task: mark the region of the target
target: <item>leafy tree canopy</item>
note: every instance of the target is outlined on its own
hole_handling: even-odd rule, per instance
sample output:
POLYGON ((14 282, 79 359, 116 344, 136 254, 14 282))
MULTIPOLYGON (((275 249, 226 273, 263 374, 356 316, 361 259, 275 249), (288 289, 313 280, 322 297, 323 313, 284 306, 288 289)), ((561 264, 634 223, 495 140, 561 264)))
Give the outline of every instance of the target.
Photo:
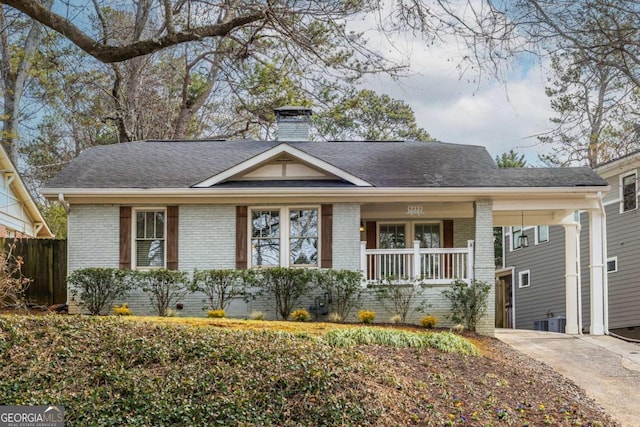
POLYGON ((524 154, 520 155, 512 149, 507 152, 503 153, 499 156, 495 157, 496 164, 501 168, 517 168, 526 167, 526 162, 524 154))

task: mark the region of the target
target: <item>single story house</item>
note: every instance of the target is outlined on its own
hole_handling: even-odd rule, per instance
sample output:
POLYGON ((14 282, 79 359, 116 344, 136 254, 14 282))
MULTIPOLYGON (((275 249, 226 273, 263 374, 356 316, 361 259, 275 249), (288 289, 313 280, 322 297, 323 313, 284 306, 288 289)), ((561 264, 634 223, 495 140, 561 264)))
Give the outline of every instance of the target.
MULTIPOLYGON (((606 239, 604 262, 606 271, 603 296, 605 330, 615 334, 640 339, 640 262, 640 212, 638 198, 638 171, 640 167, 640 150, 602 164, 595 169, 596 173, 609 183, 611 190, 603 197, 603 211, 605 215, 606 239)), ((512 326, 521 329, 552 329, 561 322, 553 320, 566 317, 564 279, 565 269, 563 253, 566 247, 565 232, 561 226, 542 226, 526 227, 522 233, 528 235, 530 244, 526 248, 518 244, 517 237, 521 232, 519 227, 508 227, 504 234, 504 266, 498 273, 499 282, 505 282, 509 303, 512 326)), ((580 286, 581 283, 589 283, 591 271, 588 263, 582 262, 578 267, 579 329, 588 333, 591 325, 591 300, 588 286, 580 286)), ((585 253, 589 250, 590 220, 587 211, 575 213, 580 225, 577 230, 575 246, 578 252, 585 253)))
MULTIPOLYGON (((68 205, 68 272, 87 267, 153 268, 158 267, 185 270, 216 268, 243 268, 279 266, 360 270, 370 283, 392 276, 426 282, 430 312, 444 322, 448 307, 440 292, 456 278, 495 282, 493 226, 520 224, 521 219, 557 224, 572 223, 575 209, 586 209, 594 221, 602 223, 601 200, 609 185, 588 168, 528 169, 499 169, 484 147, 436 142, 396 141, 308 141, 309 108, 287 107, 276 110, 278 121, 277 141, 238 140, 144 141, 97 147, 86 150, 46 186, 43 195, 68 205)), ((593 227, 590 260, 594 270, 590 284, 596 299, 602 288, 602 227, 593 227)), ((273 303, 258 300, 235 305, 233 314, 241 316, 256 308, 274 317, 273 303)), ((492 290, 488 313, 478 326, 480 332, 492 335, 495 325, 495 296, 492 290)), ((131 295, 126 299, 135 314, 151 313, 146 295, 131 295)), ((182 303, 184 313, 203 316, 201 298, 194 294, 182 303)), ((373 300, 364 302, 364 308, 377 310, 379 321, 388 322, 392 313, 385 313, 373 300)), ((70 298, 70 311, 78 310, 70 298)), ((602 319, 599 311, 591 318, 602 319)))

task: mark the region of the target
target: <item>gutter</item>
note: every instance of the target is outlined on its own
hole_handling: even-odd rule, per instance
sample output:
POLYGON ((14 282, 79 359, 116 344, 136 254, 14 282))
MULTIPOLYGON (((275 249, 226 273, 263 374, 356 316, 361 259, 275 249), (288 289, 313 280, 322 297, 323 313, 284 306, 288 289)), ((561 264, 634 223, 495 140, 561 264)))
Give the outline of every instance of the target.
POLYGON ((69 203, 65 200, 64 193, 60 192, 59 194, 58 192, 58 201, 65 211, 68 214, 70 210, 70 206, 69 203))
POLYGON ((311 188, 307 187, 267 188, 217 188, 213 187, 205 188, 62 188, 43 188, 42 195, 50 199, 57 198, 59 194, 64 193, 67 198, 74 197, 121 197, 126 196, 159 197, 234 197, 243 198, 249 195, 258 196, 281 196, 285 195, 316 196, 401 196, 419 196, 458 197, 463 196, 470 197, 474 200, 484 197, 492 199, 502 195, 511 196, 515 194, 526 197, 534 194, 564 196, 568 194, 594 194, 610 190, 609 186, 583 187, 426 187, 422 188, 390 187, 311 188))

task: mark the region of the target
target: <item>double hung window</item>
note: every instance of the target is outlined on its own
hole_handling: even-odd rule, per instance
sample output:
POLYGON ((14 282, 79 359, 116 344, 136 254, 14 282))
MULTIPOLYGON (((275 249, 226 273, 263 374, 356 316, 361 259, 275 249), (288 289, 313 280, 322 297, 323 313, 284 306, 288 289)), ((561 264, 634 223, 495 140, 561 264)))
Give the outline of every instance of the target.
POLYGON ((166 214, 164 209, 155 209, 151 210, 135 210, 135 242, 134 240, 135 267, 148 268, 155 268, 165 267, 165 245, 166 225, 165 218, 166 214))
POLYGON ((251 209, 250 225, 251 237, 251 267, 267 267, 280 266, 287 267, 294 266, 317 267, 319 251, 319 209, 315 207, 284 207, 280 208, 259 208, 251 209))
POLYGON ((620 180, 621 190, 621 213, 637 209, 637 192, 636 173, 634 172, 629 174, 621 176, 620 180))

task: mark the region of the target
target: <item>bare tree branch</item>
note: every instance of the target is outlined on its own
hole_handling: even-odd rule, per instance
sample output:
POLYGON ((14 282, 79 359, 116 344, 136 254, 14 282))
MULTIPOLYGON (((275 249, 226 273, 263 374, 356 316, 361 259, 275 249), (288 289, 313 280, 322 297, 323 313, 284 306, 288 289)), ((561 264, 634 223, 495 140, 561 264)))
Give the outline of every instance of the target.
POLYGON ((232 18, 227 21, 209 25, 205 25, 182 32, 170 33, 156 39, 141 40, 120 46, 112 46, 102 44, 85 33, 69 20, 51 11, 37 2, 30 0, 2 0, 0 3, 6 4, 18 10, 66 37, 73 43, 88 54, 105 63, 120 62, 139 56, 147 55, 172 46, 187 42, 196 41, 209 37, 221 37, 225 36, 235 29, 242 27, 249 24, 267 19, 267 9, 257 12, 252 12, 232 18))

